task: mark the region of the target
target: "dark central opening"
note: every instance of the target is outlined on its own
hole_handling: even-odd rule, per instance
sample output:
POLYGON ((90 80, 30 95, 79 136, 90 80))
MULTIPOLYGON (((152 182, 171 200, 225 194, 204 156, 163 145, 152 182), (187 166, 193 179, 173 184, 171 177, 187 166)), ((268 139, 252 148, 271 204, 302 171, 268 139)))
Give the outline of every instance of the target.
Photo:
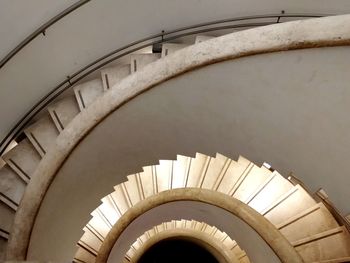
POLYGON ((165 240, 156 244, 146 251, 139 260, 138 263, 188 263, 198 262, 205 263, 218 263, 218 260, 209 252, 204 248, 190 241, 182 240, 165 240))

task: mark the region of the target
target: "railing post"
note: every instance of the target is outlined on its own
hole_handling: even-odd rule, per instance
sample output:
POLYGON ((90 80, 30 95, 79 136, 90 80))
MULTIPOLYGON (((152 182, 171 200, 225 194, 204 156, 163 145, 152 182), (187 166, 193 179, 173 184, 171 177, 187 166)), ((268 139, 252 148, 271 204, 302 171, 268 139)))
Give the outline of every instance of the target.
POLYGON ((165 32, 166 31, 162 30, 161 35, 161 41, 163 44, 164 40, 164 36, 165 32))
MULTIPOLYGON (((277 23, 280 23, 281 16, 278 16, 277 23)), ((286 13, 285 12, 283 9, 281 12, 282 15, 286 13)))

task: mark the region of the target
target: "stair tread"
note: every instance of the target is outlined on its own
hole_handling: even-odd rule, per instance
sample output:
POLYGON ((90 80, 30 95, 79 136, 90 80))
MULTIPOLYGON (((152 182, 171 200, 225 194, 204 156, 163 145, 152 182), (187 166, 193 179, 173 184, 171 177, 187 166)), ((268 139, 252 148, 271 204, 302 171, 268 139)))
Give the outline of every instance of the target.
POLYGON ((350 238, 349 234, 344 226, 342 226, 334 229, 328 230, 310 237, 294 242, 292 244, 300 255, 301 255, 306 262, 320 261, 343 257, 350 257, 350 238))
POLYGON ((13 208, 17 209, 17 208, 24 193, 26 187, 26 183, 21 179, 18 176, 8 165, 5 165, 0 171, 0 194, 6 197, 5 199, 9 199, 8 205, 13 205, 13 208))
POLYGON ((161 57, 164 57, 171 54, 188 46, 190 45, 186 44, 170 43, 164 43, 162 46, 162 50, 161 57))
POLYGON ((314 206, 300 213, 289 219, 277 227, 286 238, 291 242, 292 242, 315 235, 318 233, 333 229, 339 226, 337 222, 332 215, 322 203, 319 203, 314 206), (302 227, 304 231, 298 231, 302 227), (302 226, 307 226, 309 227, 304 227, 302 226))
POLYGON ((113 86, 131 73, 130 64, 126 64, 128 65, 118 65, 113 67, 109 67, 101 70, 101 74, 103 86, 104 91, 108 90, 113 87, 113 86))
POLYGON ((25 129, 24 131, 27 137, 34 147, 42 157, 48 152, 54 143, 56 139, 59 134, 59 132, 56 127, 49 115, 46 115, 42 117, 37 121, 30 126, 25 129))
POLYGON ((103 91, 102 79, 94 79, 77 85, 73 88, 75 95, 80 111, 82 111, 94 102, 98 97, 102 95, 103 91))
POLYGON ((55 104, 49 106, 48 109, 49 112, 51 117, 55 124, 57 129, 58 129, 61 133, 66 126, 72 121, 75 116, 79 114, 80 110, 75 97, 74 96, 70 96, 56 102, 55 104))
POLYGON ((288 192, 282 196, 274 203, 267 208, 264 209, 261 213, 271 222, 276 225, 277 225, 291 217, 316 204, 316 202, 300 185, 296 185, 288 192))
POLYGON ((154 53, 149 53, 145 54, 132 54, 130 57, 131 73, 135 73, 135 72, 140 70, 147 65, 159 59, 160 58, 160 54, 154 53))
POLYGON ((29 181, 41 159, 39 154, 34 148, 28 139, 24 139, 15 147, 3 156, 4 161, 26 182, 30 182, 29 181))

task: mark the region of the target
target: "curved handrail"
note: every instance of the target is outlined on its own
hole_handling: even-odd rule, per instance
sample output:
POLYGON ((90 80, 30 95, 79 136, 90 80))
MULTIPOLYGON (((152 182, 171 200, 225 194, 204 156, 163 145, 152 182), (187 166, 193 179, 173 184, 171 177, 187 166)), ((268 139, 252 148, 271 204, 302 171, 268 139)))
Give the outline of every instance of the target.
MULTIPOLYGON (((22 117, 2 140, 0 143, 0 156, 2 155, 12 140, 14 140, 32 120, 35 116, 45 108, 62 93, 87 76, 106 65, 122 57, 146 47, 174 40, 186 36, 202 33, 226 29, 249 28, 262 26, 279 23, 282 23, 281 18, 316 18, 326 16, 330 16, 330 14, 311 14, 299 13, 287 14, 283 11, 279 14, 271 14, 239 17, 212 21, 210 22, 202 23, 180 28, 166 32, 164 31, 133 42, 115 50, 95 60, 69 76, 55 87, 46 95, 42 98, 22 117), (260 19, 275 19, 272 21, 256 22, 260 19), (236 23, 243 21, 248 21, 252 20, 255 22, 247 23, 236 23)), ((79 1, 81 5, 89 0, 79 1)))
POLYGON ((44 34, 45 35, 46 30, 58 21, 66 16, 83 5, 89 2, 91 0, 79 0, 79 1, 69 7, 61 12, 45 23, 28 36, 22 41, 3 58, 0 62, 0 69, 10 60, 21 50, 40 34, 44 34))

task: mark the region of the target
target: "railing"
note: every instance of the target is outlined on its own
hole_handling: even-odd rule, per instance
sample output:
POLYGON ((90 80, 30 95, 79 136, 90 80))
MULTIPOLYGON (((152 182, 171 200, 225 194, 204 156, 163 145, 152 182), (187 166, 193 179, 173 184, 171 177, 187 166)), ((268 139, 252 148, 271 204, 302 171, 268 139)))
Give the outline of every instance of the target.
MULTIPOLYGON (((136 41, 115 50, 105 55, 89 64, 67 77, 38 102, 21 118, 0 143, 0 154, 1 156, 10 143, 17 137, 36 115, 48 106, 54 99, 78 82, 97 70, 122 57, 146 47, 178 39, 182 37, 221 30, 234 29, 243 29, 268 25, 284 22, 281 20, 287 18, 296 20, 306 18, 316 18, 326 16, 330 16, 325 14, 287 14, 283 11, 279 14, 272 14, 240 17, 213 21, 189 26, 166 32, 165 31, 136 41), (265 21, 269 19, 272 21, 265 21)), ((81 5, 88 1, 79 1, 76 5, 80 4, 81 5)), ((52 19, 52 21, 56 21, 59 19, 59 15, 56 19, 52 19)), ((37 32, 42 33, 43 29, 35 31, 37 32)), ((11 56, 13 57, 15 53, 11 56)))
POLYGON ((41 26, 27 37, 21 42, 3 58, 0 62, 0 69, 12 58, 21 50, 33 40, 38 36, 41 34, 45 35, 46 30, 58 21, 60 20, 81 6, 89 2, 91 0, 80 0, 63 11, 57 15, 41 26))

